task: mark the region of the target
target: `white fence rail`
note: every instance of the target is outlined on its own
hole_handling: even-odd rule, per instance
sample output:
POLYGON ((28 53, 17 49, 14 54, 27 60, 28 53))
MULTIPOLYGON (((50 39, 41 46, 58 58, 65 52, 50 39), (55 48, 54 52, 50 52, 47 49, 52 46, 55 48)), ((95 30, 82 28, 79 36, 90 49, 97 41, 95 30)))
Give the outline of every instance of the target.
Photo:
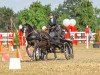
MULTIPOLYGON (((86 41, 86 47, 89 48, 89 34, 88 34, 84 32, 70 32, 72 37, 73 37, 73 40, 82 41, 86 41), (74 37, 75 34, 77 34, 77 38, 74 37)), ((93 41, 94 39, 95 33, 92 33, 92 36, 90 41, 93 41)))
POLYGON ((13 41, 11 36, 10 38, 9 35, 12 36, 12 33, 8 32, 10 33, 0 33, 1 36, 2 34, 2 38, 0 38, 0 43, 1 41, 3 45, 7 45, 8 42, 13 41))
MULTIPOLYGON (((86 33, 84 32, 71 32, 71 37, 72 35, 74 40, 83 41, 81 40, 85 41, 86 39, 86 33), (74 34, 77 34, 78 38, 76 38, 75 39, 74 34), (83 35, 84 33, 84 37, 83 35)), ((94 39, 95 33, 92 33, 92 36, 90 41, 93 41, 95 38, 94 39)))
MULTIPOLYGON (((73 40, 82 41, 86 41, 87 47, 88 49, 89 40, 88 36, 90 35, 88 34, 87 34, 84 32, 70 32, 72 37, 73 37, 73 40), (78 38, 75 38, 74 36, 76 33, 78 38)), ((0 39, 0 43, 1 42, 4 44, 6 44, 10 41, 12 41, 12 38, 9 38, 9 35, 12 36, 12 33, 0 33, 2 35, 2 39, 0 39)), ((95 33, 92 33, 92 36, 91 41, 95 40, 94 39, 94 37, 95 33)))

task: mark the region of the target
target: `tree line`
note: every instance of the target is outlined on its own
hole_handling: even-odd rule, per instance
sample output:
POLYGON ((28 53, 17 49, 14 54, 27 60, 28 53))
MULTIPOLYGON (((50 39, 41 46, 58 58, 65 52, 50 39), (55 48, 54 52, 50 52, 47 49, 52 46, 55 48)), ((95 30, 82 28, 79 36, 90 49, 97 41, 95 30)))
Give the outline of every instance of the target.
POLYGON ((48 14, 49 12, 53 12, 54 13, 56 18, 57 18, 58 23, 62 24, 63 20, 67 18, 70 19, 72 18, 76 20, 77 24, 76 24, 78 28, 79 31, 83 31, 86 26, 87 25, 91 26, 93 31, 95 31, 100 25, 100 9, 98 8, 94 8, 92 2, 89 0, 64 0, 63 4, 59 4, 59 6, 52 11, 50 5, 42 5, 40 1, 39 3, 38 1, 32 3, 29 8, 22 10, 19 12, 15 14, 13 10, 9 8, 5 7, 0 7, 0 31, 14 30, 19 28, 17 27, 21 24, 23 24, 28 23, 36 28, 41 29, 43 25, 48 25, 48 14))

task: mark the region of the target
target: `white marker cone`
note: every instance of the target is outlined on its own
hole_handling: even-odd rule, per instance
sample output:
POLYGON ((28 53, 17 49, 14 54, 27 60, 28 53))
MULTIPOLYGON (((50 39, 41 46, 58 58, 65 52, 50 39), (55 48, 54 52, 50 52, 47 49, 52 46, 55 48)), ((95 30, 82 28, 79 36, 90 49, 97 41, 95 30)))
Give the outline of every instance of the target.
POLYGON ((21 69, 20 58, 10 58, 9 69, 21 69))

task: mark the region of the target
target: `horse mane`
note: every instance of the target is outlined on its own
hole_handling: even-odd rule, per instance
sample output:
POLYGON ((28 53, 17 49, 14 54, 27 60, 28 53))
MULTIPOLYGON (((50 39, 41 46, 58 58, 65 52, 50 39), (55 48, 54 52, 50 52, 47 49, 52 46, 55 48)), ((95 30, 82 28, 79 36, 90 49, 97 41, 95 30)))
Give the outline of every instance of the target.
POLYGON ((24 25, 29 26, 27 27, 31 30, 33 30, 33 27, 29 24, 27 23, 24 25))

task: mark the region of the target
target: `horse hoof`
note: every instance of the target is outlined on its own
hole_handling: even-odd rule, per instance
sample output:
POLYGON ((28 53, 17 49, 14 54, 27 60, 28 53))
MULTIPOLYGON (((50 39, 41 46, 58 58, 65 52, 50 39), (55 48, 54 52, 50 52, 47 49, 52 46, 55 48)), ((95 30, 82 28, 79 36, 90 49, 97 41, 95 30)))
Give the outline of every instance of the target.
POLYGON ((57 60, 57 58, 53 59, 56 60, 57 60))
POLYGON ((30 62, 35 61, 32 59, 30 59, 30 62))

